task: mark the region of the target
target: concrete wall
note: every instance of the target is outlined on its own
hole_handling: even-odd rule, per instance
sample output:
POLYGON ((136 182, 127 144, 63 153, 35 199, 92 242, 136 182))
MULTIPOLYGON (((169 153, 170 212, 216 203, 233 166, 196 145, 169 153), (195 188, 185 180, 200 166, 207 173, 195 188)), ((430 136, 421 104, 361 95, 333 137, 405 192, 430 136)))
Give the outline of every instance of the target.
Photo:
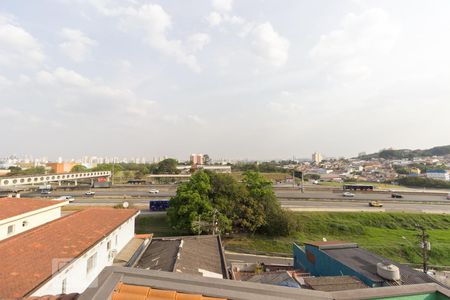
POLYGON ((18 234, 36 227, 59 218, 61 215, 61 206, 56 207, 51 207, 46 209, 42 209, 4 220, 0 220, 0 240, 2 240, 18 234), (14 226, 14 231, 12 234, 8 234, 8 227, 12 225, 14 226))
POLYGON ((296 244, 293 245, 294 267, 296 268, 305 270, 314 276, 339 276, 343 275, 354 276, 358 278, 367 285, 371 287, 380 286, 379 284, 370 280, 370 279, 348 267, 340 262, 329 256, 318 248, 310 245, 305 245, 304 250, 296 244))
POLYGON ((106 266, 111 266, 114 258, 111 251, 116 250, 116 253, 120 252, 124 247, 134 236, 134 231, 135 217, 132 217, 109 235, 96 244, 91 249, 81 256, 77 258, 58 272, 58 264, 64 263, 65 259, 61 258, 54 258, 52 263, 53 277, 32 294, 32 296, 54 295, 64 293, 82 293, 106 266), (88 274, 87 269, 88 259, 96 253, 96 264, 88 274), (107 250, 108 241, 111 241, 111 250, 107 250), (66 288, 63 290, 63 283, 64 279, 66 288))

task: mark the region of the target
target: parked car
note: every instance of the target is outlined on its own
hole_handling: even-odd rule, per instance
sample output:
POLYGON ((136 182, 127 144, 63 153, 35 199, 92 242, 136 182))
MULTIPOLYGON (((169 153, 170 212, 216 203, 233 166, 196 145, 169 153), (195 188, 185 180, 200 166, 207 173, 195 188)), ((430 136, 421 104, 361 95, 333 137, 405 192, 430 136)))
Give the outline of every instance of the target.
POLYGON ((51 191, 49 190, 42 190, 41 193, 41 195, 46 195, 51 194, 51 191))
POLYGON ((450 199, 450 193, 448 193, 447 198, 449 201, 450 199))
POLYGON ((391 198, 402 198, 404 197, 400 194, 396 193, 392 193, 391 196, 391 198))
POLYGON ((70 204, 72 202, 76 199, 72 196, 61 196, 59 197, 54 199, 54 200, 63 201, 69 201, 70 204))
POLYGON ((377 201, 370 201, 369 204, 370 207, 383 207, 383 204, 377 201))
POLYGON ((348 192, 344 192, 343 195, 343 197, 354 197, 355 195, 355 194, 348 192))
POLYGON ((149 193, 152 194, 158 194, 159 192, 159 190, 155 189, 150 189, 149 193))
POLYGON ((88 196, 94 196, 95 194, 95 192, 93 191, 89 191, 85 192, 85 195, 88 196))

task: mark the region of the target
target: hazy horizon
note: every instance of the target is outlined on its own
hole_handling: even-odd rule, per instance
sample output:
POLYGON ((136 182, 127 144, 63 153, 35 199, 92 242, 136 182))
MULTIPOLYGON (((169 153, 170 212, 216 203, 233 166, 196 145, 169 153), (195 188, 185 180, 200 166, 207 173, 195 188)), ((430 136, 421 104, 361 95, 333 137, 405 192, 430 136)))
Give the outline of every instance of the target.
POLYGON ((449 120, 450 104, 450 17, 450 2, 441 0, 428 5, 421 1, 368 1, 364 0, 328 1, 201 0, 197 1, 89 0, 45 0, 41 1, 5 0, 0 3, 0 124, 2 130, 0 157, 11 154, 71 158, 87 155, 150 158, 164 156, 187 160, 190 153, 207 153, 214 159, 269 159, 308 158, 316 151, 328 157, 354 157, 360 152, 373 153, 385 148, 425 149, 450 144, 449 120))

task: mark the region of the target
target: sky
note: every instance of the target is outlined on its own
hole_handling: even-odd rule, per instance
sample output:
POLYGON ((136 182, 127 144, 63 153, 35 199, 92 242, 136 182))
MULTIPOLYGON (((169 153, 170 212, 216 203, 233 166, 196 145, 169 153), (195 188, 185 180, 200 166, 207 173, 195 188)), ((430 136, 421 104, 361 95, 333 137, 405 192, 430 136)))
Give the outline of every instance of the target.
POLYGON ((0 8, 0 156, 14 153, 67 158, 87 155, 141 157, 169 156, 187 160, 190 153, 207 153, 214 159, 274 159, 310 156, 315 150, 329 157, 354 156, 363 151, 370 153, 387 147, 416 149, 450 144, 450 1, 375 0, 306 1, 300 0, 175 0, 154 1, 134 0, 1 0, 0 8))

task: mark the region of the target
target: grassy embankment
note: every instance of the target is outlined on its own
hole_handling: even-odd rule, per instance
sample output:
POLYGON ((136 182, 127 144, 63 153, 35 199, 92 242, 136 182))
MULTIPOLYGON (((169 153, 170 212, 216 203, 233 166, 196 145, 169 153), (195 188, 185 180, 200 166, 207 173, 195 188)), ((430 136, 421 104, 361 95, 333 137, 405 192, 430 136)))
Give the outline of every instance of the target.
MULTIPOLYGON (((432 248, 430 255, 430 264, 450 266, 450 216, 442 215, 402 213, 365 213, 309 212, 307 213, 296 213, 300 228, 298 232, 289 237, 268 237, 259 235, 234 237, 229 239, 225 239, 226 249, 237 251, 255 251, 271 253, 284 253, 291 254, 293 241, 299 244, 308 241, 318 241, 325 237, 328 240, 340 240, 358 243, 362 247, 385 257, 404 263, 421 263, 419 244, 415 224, 419 224, 425 226, 430 237, 432 248)), ((157 236, 178 235, 172 231, 167 223, 167 219, 165 215, 156 216, 148 216, 138 219, 136 230, 140 233, 152 232, 157 236)))
POLYGON ((320 182, 319 185, 327 186, 336 187, 342 188, 342 185, 345 184, 365 185, 371 185, 375 187, 377 189, 400 189, 398 188, 404 189, 408 189, 407 187, 398 185, 388 184, 384 183, 364 182, 347 182, 343 183, 337 182, 320 182))

